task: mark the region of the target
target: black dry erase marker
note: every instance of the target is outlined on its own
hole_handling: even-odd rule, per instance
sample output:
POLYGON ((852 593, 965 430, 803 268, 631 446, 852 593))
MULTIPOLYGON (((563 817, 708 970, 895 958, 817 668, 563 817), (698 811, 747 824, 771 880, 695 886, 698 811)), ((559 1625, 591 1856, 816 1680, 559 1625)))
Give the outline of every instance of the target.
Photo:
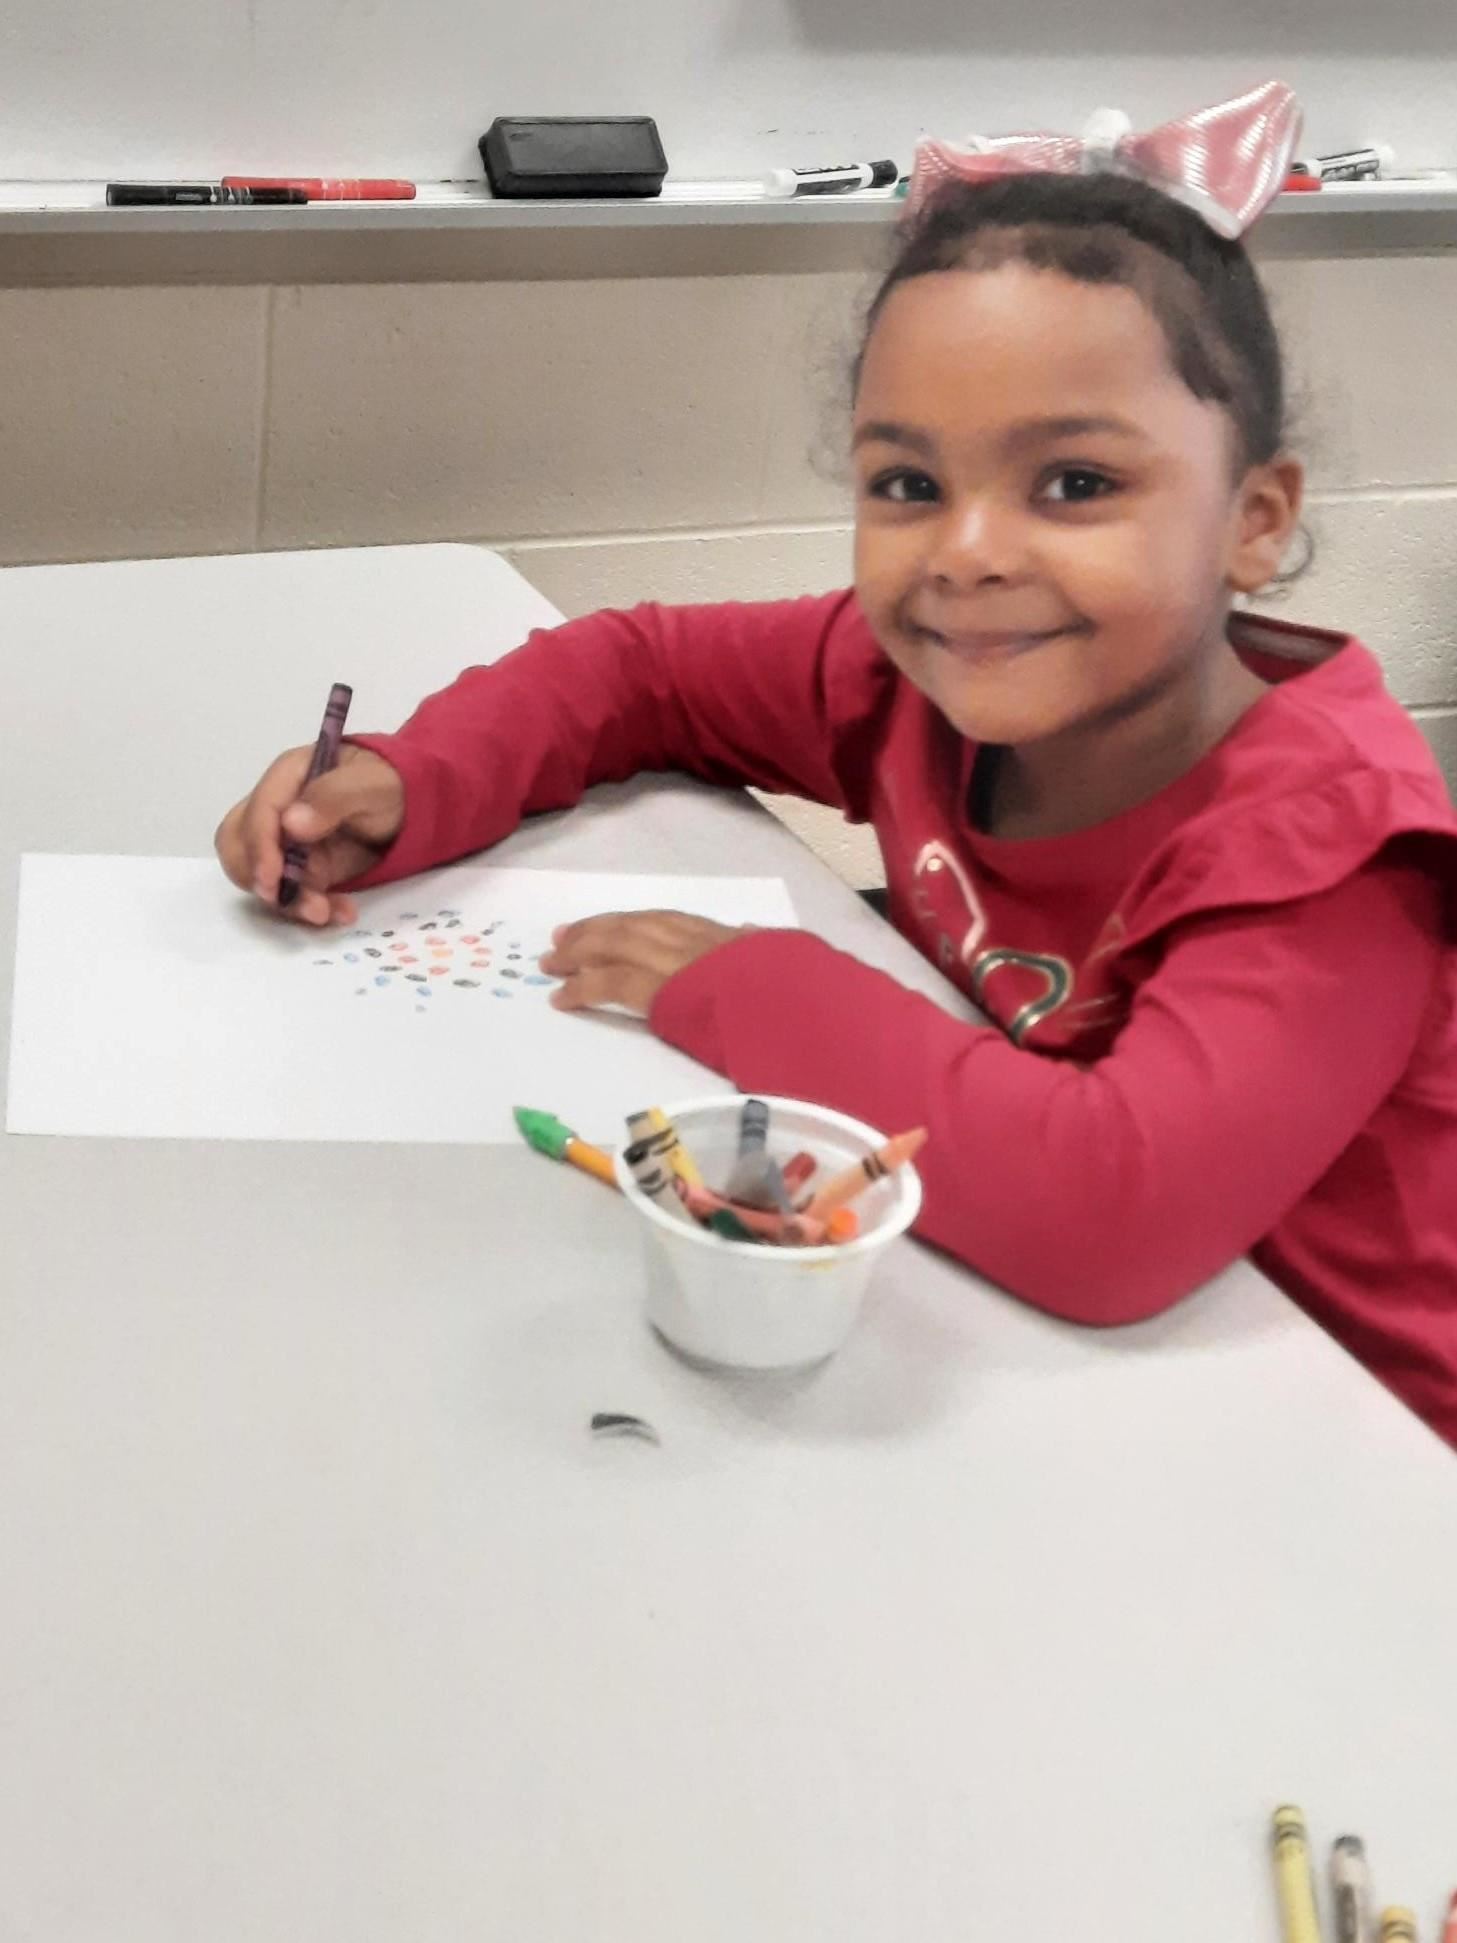
MULTIPOLYGON (((352 689, 344 684, 337 683, 332 686, 305 781, 305 787, 336 766, 339 746, 352 697, 352 689)), ((287 842, 284 848, 284 859, 277 900, 279 909, 287 909, 297 900, 302 876, 307 864, 308 846, 295 842, 287 842)))
POLYGON ((207 184, 157 184, 113 183, 107 185, 106 202, 110 206, 270 205, 295 205, 308 203, 306 191, 289 188, 248 189, 207 184))

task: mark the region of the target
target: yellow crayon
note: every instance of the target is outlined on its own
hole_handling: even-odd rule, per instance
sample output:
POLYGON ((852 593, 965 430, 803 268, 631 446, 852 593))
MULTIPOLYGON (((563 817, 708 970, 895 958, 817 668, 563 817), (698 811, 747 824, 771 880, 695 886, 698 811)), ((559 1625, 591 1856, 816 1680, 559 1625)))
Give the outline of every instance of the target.
POLYGON ((1393 1906, 1382 1910, 1379 1922, 1379 1943, 1418 1943, 1418 1934, 1415 1913, 1408 1908, 1393 1906))
POLYGON ((1285 1804, 1275 1810, 1272 1822, 1275 1877, 1285 1943, 1322 1943, 1304 1817, 1298 1808, 1285 1804))
POLYGON ((681 1223, 692 1226, 693 1218, 680 1195, 681 1185, 671 1171, 651 1149, 649 1141, 629 1142, 624 1151, 624 1159, 638 1186, 662 1212, 681 1223))
POLYGON ((644 1141, 650 1143, 654 1156, 668 1166, 675 1175, 689 1187, 702 1187, 704 1183, 702 1174, 684 1147, 672 1123, 660 1108, 651 1108, 628 1115, 627 1123, 632 1143, 644 1141))

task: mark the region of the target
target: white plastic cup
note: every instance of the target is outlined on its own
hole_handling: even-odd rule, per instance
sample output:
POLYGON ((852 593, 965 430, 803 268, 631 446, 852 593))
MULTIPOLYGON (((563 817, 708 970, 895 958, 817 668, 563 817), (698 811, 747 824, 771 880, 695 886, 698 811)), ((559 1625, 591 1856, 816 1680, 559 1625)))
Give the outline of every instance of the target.
MULTIPOLYGON (((748 1369, 783 1369, 819 1362, 839 1349, 853 1328, 875 1268, 886 1251, 916 1219, 923 1198, 919 1176, 908 1164, 869 1186, 854 1202, 862 1232, 848 1243, 807 1248, 733 1242, 666 1212, 639 1189, 619 1150, 615 1163, 620 1189, 643 1223, 648 1321, 672 1346, 699 1362, 748 1369)), ((768 1154, 781 1163, 802 1149, 819 1161, 815 1187, 885 1144, 889 1136, 843 1114, 797 1101, 760 1095, 771 1109, 768 1154)), ((711 1188, 726 1182, 736 1157, 742 1096, 710 1096, 663 1108, 711 1188)))

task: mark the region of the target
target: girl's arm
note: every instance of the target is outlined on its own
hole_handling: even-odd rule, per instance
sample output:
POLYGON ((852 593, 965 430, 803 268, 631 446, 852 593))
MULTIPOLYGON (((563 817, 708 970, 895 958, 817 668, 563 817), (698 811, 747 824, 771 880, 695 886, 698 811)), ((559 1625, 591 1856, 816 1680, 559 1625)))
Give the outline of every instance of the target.
POLYGON ((826 802, 859 819, 869 814, 863 791, 880 708, 894 679, 847 592, 783 602, 605 612, 532 635, 525 645, 494 665, 469 670, 419 708, 398 734, 349 738, 383 756, 404 778, 404 824, 388 853, 358 884, 394 879, 487 847, 508 834, 525 815, 573 805, 590 785, 650 770, 680 770, 714 783, 755 786, 826 802))
POLYGON ((1379 861, 1334 889, 1299 903, 1212 916, 1174 934, 1111 1053, 1090 1068, 1015 1048, 997 1030, 966 1025, 884 975, 802 933, 755 933, 704 956, 661 988, 650 1020, 659 1035, 753 1091, 821 1101, 891 1133, 926 1124, 932 1135, 919 1162, 927 1195, 918 1232, 1033 1304, 1082 1323, 1125 1323, 1155 1314, 1251 1249, 1325 1173, 1393 1088, 1410 1059, 1440 967, 1437 891, 1429 877, 1393 861, 1379 861))

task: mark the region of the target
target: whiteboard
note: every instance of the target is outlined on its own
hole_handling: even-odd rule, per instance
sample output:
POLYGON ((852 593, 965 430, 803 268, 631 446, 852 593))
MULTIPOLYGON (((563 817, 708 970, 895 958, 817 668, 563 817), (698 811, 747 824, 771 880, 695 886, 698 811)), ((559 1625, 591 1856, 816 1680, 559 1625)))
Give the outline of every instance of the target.
POLYGON ((650 113, 657 118, 675 178, 741 174, 778 164, 807 166, 887 155, 906 162, 919 132, 950 136, 1029 125, 1075 128, 1096 105, 1121 105, 1142 122, 1203 104, 1275 74, 1297 87, 1307 105, 1308 147, 1330 149, 1378 139, 1393 143, 1404 166, 1441 166, 1457 159, 1457 3, 1446 0, 1182 0, 806 0, 209 0, 5 0, 0 13, 0 178, 213 177, 229 169, 480 179, 476 140, 496 114, 650 113))

